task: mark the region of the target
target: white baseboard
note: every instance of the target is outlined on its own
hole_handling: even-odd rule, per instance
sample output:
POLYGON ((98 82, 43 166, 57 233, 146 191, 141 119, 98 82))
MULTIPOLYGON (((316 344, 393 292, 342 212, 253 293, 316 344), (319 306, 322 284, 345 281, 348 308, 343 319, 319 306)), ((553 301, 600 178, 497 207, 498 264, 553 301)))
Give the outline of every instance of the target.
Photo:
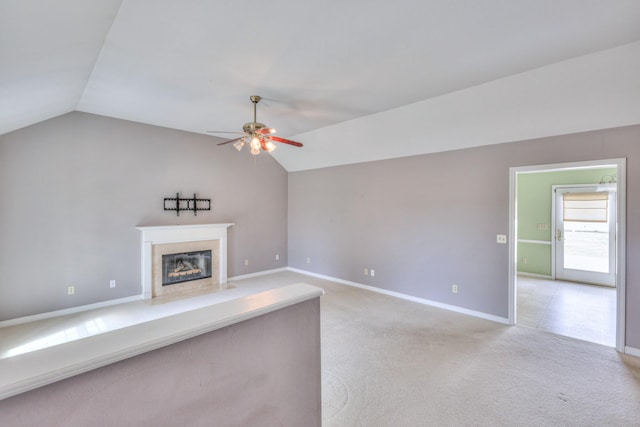
POLYGON ((624 350, 624 352, 625 354, 637 357, 640 357, 640 349, 635 348, 627 346, 626 346, 624 350))
POLYGON ((248 274, 231 277, 226 280, 230 281, 235 280, 239 280, 256 277, 275 273, 279 272, 288 271, 288 267, 282 267, 284 268, 279 268, 275 269, 262 271, 248 274))
POLYGON ((56 317, 71 314, 77 313, 89 310, 97 309, 114 305, 126 303, 141 300, 143 299, 141 295, 136 295, 134 296, 116 299, 80 306, 33 315, 12 319, 0 321, 0 328, 10 326, 56 317))
POLYGON ((314 277, 326 280, 375 292, 435 307, 488 320, 503 324, 510 325, 508 318, 501 317, 456 306, 442 303, 401 293, 384 289, 345 280, 289 267, 287 270, 314 277))

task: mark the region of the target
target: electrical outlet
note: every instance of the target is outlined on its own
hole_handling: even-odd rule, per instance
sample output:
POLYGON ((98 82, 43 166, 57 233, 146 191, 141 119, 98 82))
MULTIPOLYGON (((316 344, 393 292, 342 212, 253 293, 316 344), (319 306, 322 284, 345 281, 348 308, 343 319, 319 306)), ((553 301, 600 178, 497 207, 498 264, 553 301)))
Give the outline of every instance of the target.
POLYGON ((371 277, 375 276, 375 270, 373 269, 370 270, 370 275, 371 277))
POLYGON ((309 257, 307 257, 306 262, 309 263, 311 262, 311 258, 309 257))
POLYGON ((499 235, 501 234, 497 235, 496 242, 500 244, 506 244, 507 242, 507 236, 505 235, 499 235))
POLYGON ((452 293, 457 294, 458 292, 458 285, 454 284, 452 286, 452 293))
POLYGON ((280 259, 279 254, 276 254, 275 256, 275 260, 278 261, 280 259))
POLYGON ((68 286, 67 291, 68 295, 72 295, 75 294, 75 287, 73 286, 68 286))
POLYGON ((249 260, 247 259, 245 259, 244 264, 246 266, 250 265, 249 264, 249 260))
POLYGON ((366 268, 364 268, 364 275, 368 275, 369 274, 369 270, 366 268))
POLYGON ((110 288, 115 288, 116 286, 116 280, 110 280, 110 288))

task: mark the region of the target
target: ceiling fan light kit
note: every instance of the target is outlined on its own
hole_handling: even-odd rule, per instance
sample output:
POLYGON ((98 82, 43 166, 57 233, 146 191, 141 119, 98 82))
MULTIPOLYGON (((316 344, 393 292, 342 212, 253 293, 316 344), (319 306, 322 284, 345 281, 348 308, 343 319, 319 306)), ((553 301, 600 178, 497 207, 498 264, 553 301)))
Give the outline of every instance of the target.
MULTIPOLYGON (((303 147, 302 143, 275 136, 276 130, 272 128, 268 128, 265 124, 257 122, 256 115, 257 104, 261 99, 259 95, 254 95, 249 97, 254 106, 254 115, 253 122, 248 122, 243 125, 243 136, 236 138, 217 144, 218 145, 223 145, 234 142, 233 146, 239 151, 248 143, 252 155, 258 155, 262 151, 273 152, 277 147, 273 142, 278 142, 299 147, 303 147)), ((235 132, 227 132, 207 131, 210 133, 237 133, 235 132)))

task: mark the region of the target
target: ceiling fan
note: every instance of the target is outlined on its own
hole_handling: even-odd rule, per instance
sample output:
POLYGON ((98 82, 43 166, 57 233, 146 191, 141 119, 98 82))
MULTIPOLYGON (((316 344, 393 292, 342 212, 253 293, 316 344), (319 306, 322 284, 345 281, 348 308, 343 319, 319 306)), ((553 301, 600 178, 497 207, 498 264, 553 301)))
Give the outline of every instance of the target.
POLYGON ((268 128, 265 124, 257 122, 256 115, 256 108, 261 99, 259 95, 254 95, 249 97, 254 106, 254 117, 253 122, 248 122, 243 125, 243 132, 228 132, 208 131, 208 133, 229 133, 240 134, 242 136, 222 142, 216 145, 223 145, 232 143, 237 150, 241 151, 244 145, 248 144, 251 150, 251 154, 256 155, 260 154, 261 150, 271 152, 277 148, 274 142, 284 143, 298 147, 303 147, 302 143, 279 137, 273 135, 277 131, 273 128, 268 128))

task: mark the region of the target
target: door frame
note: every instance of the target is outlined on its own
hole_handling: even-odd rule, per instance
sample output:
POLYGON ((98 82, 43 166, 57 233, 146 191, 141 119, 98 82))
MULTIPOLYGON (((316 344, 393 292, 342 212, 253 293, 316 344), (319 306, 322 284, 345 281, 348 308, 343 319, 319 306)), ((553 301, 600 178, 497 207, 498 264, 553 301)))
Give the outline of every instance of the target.
POLYGON ((509 168, 509 237, 508 284, 508 320, 510 325, 516 325, 517 291, 516 287, 517 277, 517 229, 516 225, 517 217, 517 178, 518 174, 567 170, 599 168, 608 166, 617 168, 617 174, 616 221, 617 225, 616 238, 616 291, 617 295, 616 332, 616 351, 625 353, 626 315, 625 309, 626 295, 626 163, 626 158, 617 158, 615 159, 608 159, 539 165, 513 167, 509 168))

